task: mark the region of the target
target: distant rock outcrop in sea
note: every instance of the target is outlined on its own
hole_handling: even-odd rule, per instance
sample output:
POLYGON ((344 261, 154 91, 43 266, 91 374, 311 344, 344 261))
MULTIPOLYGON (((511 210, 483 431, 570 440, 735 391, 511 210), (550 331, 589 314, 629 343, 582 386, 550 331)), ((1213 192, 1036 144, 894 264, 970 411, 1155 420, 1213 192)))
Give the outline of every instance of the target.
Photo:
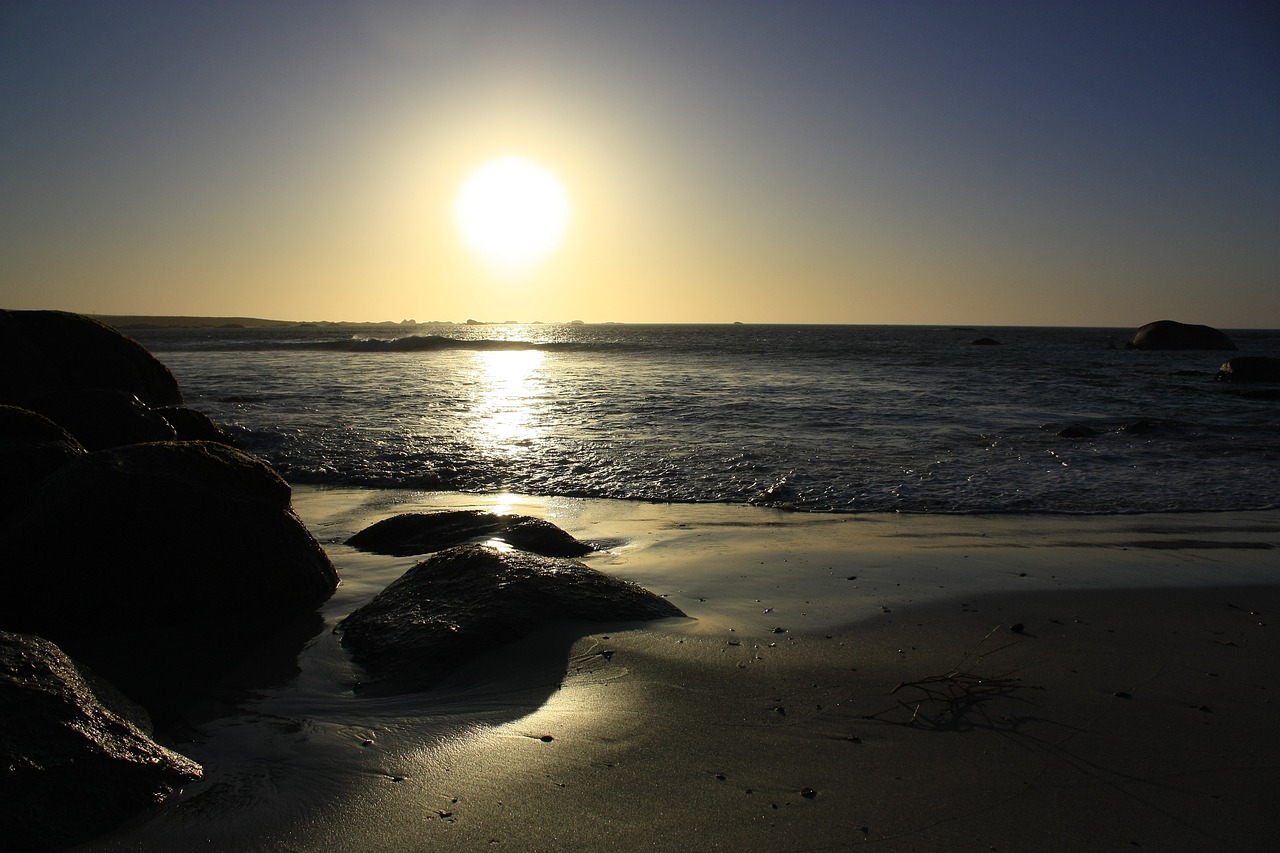
POLYGON ((1138 329, 1126 345, 1126 349, 1157 350, 1237 350, 1235 343, 1221 331, 1205 325, 1187 324, 1169 320, 1159 320, 1145 325, 1138 329))

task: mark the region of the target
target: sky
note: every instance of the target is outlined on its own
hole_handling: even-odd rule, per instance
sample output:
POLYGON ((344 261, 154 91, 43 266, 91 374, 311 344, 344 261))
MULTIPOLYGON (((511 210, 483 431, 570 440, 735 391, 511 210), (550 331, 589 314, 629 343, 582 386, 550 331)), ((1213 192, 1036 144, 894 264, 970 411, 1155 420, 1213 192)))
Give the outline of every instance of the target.
POLYGON ((612 0, 412 2, 393 0, 78 2, 7 0, 0 4, 0 308, 310 320, 729 322, 1135 326, 1165 318, 1229 328, 1280 328, 1280 15, 1269 2, 915 0, 815 2, 612 0), (462 241, 452 215, 455 195, 471 169, 501 156, 525 157, 557 175, 571 202, 564 242, 537 263, 516 269, 491 264, 462 241))

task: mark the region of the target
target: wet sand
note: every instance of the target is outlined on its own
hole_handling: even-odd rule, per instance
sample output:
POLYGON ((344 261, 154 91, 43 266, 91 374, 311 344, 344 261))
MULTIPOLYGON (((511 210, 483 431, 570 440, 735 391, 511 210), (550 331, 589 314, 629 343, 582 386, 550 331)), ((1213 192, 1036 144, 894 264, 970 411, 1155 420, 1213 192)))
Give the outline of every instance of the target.
POLYGON ((1280 767, 1275 700, 1280 664, 1280 513, 1057 517, 824 516, 737 507, 299 488, 294 506, 332 555, 345 583, 324 611, 330 627, 416 560, 362 555, 339 543, 357 529, 394 513, 419 509, 476 507, 538 515, 606 548, 584 562, 667 596, 691 617, 636 626, 565 626, 488 656, 427 693, 379 699, 352 695, 357 677, 328 628, 302 652, 298 677, 243 701, 236 715, 196 720, 181 749, 206 765, 207 779, 154 815, 85 850, 334 850, 835 850, 868 845, 879 850, 1270 849, 1272 784, 1280 767))

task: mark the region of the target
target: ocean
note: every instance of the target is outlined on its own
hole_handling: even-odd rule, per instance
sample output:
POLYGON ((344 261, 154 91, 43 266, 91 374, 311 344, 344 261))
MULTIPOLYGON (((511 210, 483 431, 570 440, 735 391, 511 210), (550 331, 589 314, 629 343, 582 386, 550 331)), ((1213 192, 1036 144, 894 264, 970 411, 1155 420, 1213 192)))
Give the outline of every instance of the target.
MULTIPOLYGON (((1242 397, 1240 387, 1214 381, 1218 367, 1234 353, 1125 351, 1132 329, 613 324, 393 325, 301 324, 274 328, 125 328, 174 371, 190 405, 208 414, 293 483, 440 491, 757 505, 811 512, 1004 513, 1122 513, 1270 509, 1280 507, 1280 402, 1242 397)), ((1280 330, 1231 330, 1242 355, 1280 355, 1280 330)))

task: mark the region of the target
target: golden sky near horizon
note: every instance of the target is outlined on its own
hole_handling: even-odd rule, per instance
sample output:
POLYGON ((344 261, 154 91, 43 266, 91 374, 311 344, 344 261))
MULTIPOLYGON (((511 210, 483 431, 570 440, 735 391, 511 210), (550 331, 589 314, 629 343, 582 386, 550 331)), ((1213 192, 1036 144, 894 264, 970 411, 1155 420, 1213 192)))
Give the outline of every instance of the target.
POLYGON ((1260 4, 858 2, 846 4, 739 2, 603 4, 583 2, 226 4, 136 2, 113 7, 55 1, 9 3, 0 14, 0 169, 0 308, 63 308, 87 313, 240 316, 312 320, 450 320, 1014 324, 1134 326, 1163 317, 1222 326, 1280 326, 1280 66, 1276 15, 1260 4), (453 216, 458 190, 475 167, 505 155, 528 158, 557 176, 571 209, 560 245, 525 268, 494 264, 468 247, 453 216))

